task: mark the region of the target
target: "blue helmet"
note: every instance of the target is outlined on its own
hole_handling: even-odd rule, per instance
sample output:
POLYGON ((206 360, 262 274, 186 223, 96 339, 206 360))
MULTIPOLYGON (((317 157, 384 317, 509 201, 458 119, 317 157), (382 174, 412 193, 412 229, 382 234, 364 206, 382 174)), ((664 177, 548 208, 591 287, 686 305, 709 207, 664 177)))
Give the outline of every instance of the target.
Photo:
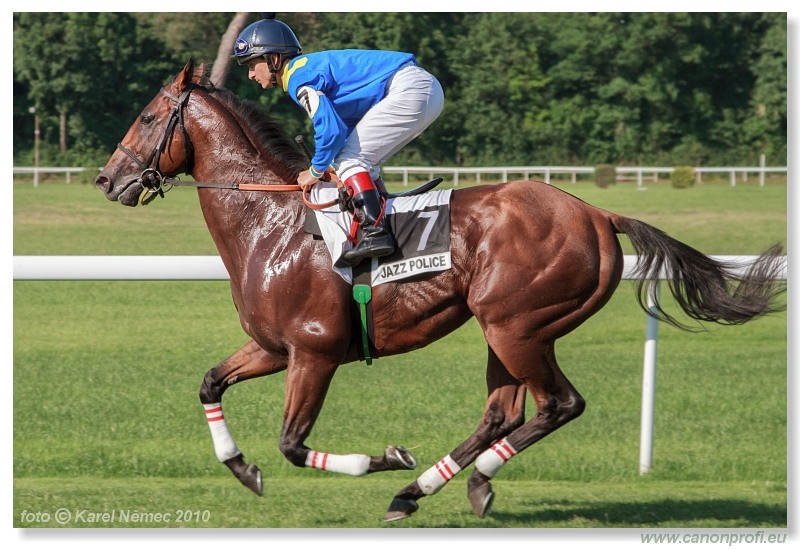
POLYGON ((237 60, 238 64, 242 65, 255 58, 271 53, 282 53, 296 55, 300 53, 301 46, 294 33, 288 25, 274 18, 275 14, 265 14, 266 18, 249 25, 241 32, 234 45, 234 54, 230 57, 237 60))

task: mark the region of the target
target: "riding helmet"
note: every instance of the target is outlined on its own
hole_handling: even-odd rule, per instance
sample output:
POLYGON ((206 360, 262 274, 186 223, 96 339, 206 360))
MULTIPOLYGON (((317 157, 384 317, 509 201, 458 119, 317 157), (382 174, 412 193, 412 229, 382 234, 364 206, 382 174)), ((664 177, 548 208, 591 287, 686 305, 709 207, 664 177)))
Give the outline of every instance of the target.
POLYGON ((246 64, 249 60, 271 53, 284 53, 297 56, 301 50, 301 45, 290 27, 281 21, 274 19, 275 13, 267 13, 265 18, 249 25, 241 32, 235 43, 234 52, 230 59, 236 59, 240 65, 246 64))

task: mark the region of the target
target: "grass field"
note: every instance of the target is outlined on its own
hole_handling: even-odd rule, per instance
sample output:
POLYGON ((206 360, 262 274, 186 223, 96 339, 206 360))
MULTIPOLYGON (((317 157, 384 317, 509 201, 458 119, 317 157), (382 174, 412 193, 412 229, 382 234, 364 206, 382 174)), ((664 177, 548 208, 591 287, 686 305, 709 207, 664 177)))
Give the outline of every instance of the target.
MULTIPOLYGON (((493 483, 498 494, 491 518, 479 521, 466 503, 466 471, 438 494, 424 500, 414 518, 395 524, 380 523, 391 496, 464 439, 479 421, 484 399, 485 344, 475 322, 423 350, 374 362, 341 367, 308 445, 327 452, 379 454, 387 443, 411 447, 421 466, 417 472, 392 472, 357 479, 291 467, 277 449, 284 392, 283 374, 232 387, 226 395, 226 417, 247 459, 258 463, 265 474, 265 497, 257 499, 216 462, 197 391, 204 373, 245 341, 225 282, 19 282, 14 282, 13 525, 19 527, 229 527, 405 529, 424 527, 548 528, 711 527, 781 528, 787 526, 787 321, 784 313, 738 327, 711 327, 705 332, 689 334, 661 325, 654 470, 647 476, 638 475, 639 416, 645 316, 635 303, 631 282, 624 282, 608 306, 558 345, 559 363, 589 404, 583 416, 510 461, 493 483)), ((147 208, 128 209, 108 202, 88 185, 14 185, 14 254, 214 254, 193 190, 178 189, 147 208)), ((642 192, 627 184, 604 190, 585 183, 562 186, 591 203, 652 223, 709 254, 756 254, 774 241, 786 241, 786 185, 703 185, 679 191, 662 184, 642 192)))

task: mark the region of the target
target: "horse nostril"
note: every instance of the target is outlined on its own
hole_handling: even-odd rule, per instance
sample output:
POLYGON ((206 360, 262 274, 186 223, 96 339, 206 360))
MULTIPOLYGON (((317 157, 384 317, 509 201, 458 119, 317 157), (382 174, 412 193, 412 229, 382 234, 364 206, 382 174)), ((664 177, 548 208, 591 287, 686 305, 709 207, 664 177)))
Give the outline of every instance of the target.
POLYGON ((106 176, 101 175, 96 178, 95 183, 96 187, 97 187, 102 191, 107 194, 110 190, 110 181, 106 176))

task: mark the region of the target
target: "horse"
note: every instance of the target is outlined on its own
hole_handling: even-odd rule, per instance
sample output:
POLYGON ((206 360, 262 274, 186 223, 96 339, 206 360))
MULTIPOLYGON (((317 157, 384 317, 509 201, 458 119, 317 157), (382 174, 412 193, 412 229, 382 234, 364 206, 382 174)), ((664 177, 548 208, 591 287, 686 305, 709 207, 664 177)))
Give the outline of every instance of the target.
MULTIPOLYGON (((379 358, 408 352, 432 343, 476 317, 489 348, 486 369, 487 400, 478 426, 469 437, 393 496, 383 520, 405 519, 418 511, 421 498, 437 493, 458 473, 474 463, 468 482, 468 499, 476 516, 486 517, 496 496, 491 481, 509 459, 582 414, 586 402, 558 366, 553 344, 603 308, 617 288, 623 271, 623 256, 618 235, 626 234, 638 256, 636 298, 650 315, 687 331, 696 329, 667 313, 657 299, 653 311, 645 306, 651 284, 665 276, 676 303, 694 323, 740 324, 781 309, 775 298, 786 289, 777 279, 782 266, 782 244, 770 246, 742 275, 735 266, 707 256, 646 223, 597 208, 553 186, 532 180, 453 189, 450 204, 452 268, 374 287, 372 296, 375 349, 379 358), (530 392, 536 407, 535 415, 525 421, 525 392, 530 392)), ((109 200, 133 207, 185 173, 193 177, 204 219, 230 278, 232 298, 248 341, 229 357, 206 372, 198 393, 209 423, 217 460, 224 463, 241 483, 259 496, 263 494, 262 473, 256 464, 247 464, 224 419, 221 396, 230 385, 285 371, 286 393, 279 448, 290 464, 357 476, 390 470, 416 469, 416 458, 402 446, 388 445, 383 456, 329 454, 305 446, 338 366, 360 360, 357 343, 360 324, 352 306, 352 287, 332 271, 330 255, 322 242, 303 231, 307 210, 303 194, 294 183, 309 161, 303 151, 263 109, 208 81, 205 65, 191 61, 146 104, 94 182, 109 200)))

